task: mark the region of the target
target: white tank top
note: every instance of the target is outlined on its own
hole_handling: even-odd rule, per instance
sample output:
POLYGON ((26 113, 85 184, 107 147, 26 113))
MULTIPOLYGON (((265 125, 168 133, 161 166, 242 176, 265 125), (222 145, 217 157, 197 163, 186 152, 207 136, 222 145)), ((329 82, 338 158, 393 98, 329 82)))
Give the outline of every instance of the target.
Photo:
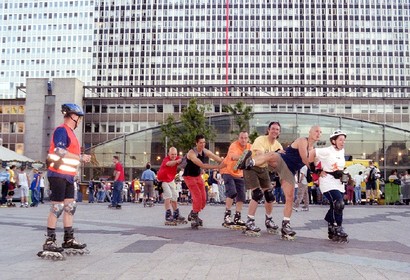
POLYGON ((18 175, 19 185, 26 186, 28 187, 28 183, 27 176, 25 173, 19 173, 18 175))

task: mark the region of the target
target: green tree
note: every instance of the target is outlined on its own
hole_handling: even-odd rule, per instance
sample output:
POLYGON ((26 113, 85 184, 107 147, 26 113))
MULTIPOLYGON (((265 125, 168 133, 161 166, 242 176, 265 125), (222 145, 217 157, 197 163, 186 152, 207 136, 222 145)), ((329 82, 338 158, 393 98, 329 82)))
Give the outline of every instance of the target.
POLYGON ((176 121, 174 116, 169 116, 161 127, 162 135, 162 142, 167 144, 168 147, 175 146, 178 150, 186 152, 194 146, 196 135, 203 134, 207 141, 213 141, 216 136, 215 129, 207 124, 207 119, 205 116, 205 112, 209 105, 200 105, 197 103, 197 99, 191 99, 187 107, 183 109, 179 122, 176 121))
POLYGON ((225 107, 226 111, 232 114, 234 120, 233 129, 230 133, 234 135, 235 138, 241 131, 248 131, 249 133, 250 141, 253 142, 253 141, 258 135, 256 131, 250 132, 250 125, 249 121, 253 118, 254 114, 252 112, 252 108, 241 101, 239 101, 239 102, 233 105, 234 106, 229 105, 225 107))

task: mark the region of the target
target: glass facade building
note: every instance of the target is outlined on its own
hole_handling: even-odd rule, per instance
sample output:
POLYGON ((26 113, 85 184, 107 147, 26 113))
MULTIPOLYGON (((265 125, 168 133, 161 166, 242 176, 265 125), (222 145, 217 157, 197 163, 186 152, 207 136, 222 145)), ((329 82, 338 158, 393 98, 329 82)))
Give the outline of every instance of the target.
MULTIPOLYGON (((376 161, 384 172, 394 169, 404 170, 410 168, 410 132, 381 124, 333 116, 326 116, 314 114, 273 113, 261 113, 255 115, 250 124, 250 131, 257 131, 259 135, 265 134, 268 123, 273 120, 281 122, 282 129, 279 141, 285 147, 298 137, 307 136, 310 128, 314 123, 320 125, 323 132, 319 146, 330 146, 329 135, 336 129, 343 129, 348 135, 345 147, 346 154, 353 159, 371 159, 376 161)), ((167 145, 161 142, 161 132, 159 127, 125 135, 93 147, 88 150, 94 157, 93 167, 84 167, 84 174, 86 178, 92 178, 111 173, 113 155, 119 155, 123 162, 128 176, 139 176, 144 169, 146 162, 150 162, 154 168, 158 168, 167 152, 167 145)), ((223 157, 227 153, 230 143, 235 136, 225 132, 232 131, 233 116, 217 116, 210 119, 210 123, 215 129, 217 133, 216 140, 206 145, 223 157)), ((181 154, 188 151, 180 151, 181 154)))

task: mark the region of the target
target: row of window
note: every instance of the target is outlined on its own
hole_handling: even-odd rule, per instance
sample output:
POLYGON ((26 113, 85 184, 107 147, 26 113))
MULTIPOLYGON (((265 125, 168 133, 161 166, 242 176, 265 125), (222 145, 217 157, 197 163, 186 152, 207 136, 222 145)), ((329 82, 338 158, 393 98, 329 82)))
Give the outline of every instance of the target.
POLYGON ((84 133, 130 133, 135 132, 159 125, 158 124, 157 122, 128 122, 112 123, 106 122, 108 123, 85 123, 84 133))
MULTIPOLYGON (((256 104, 252 106, 254 113, 263 112, 293 112, 316 113, 329 113, 352 114, 365 114, 381 112, 392 114, 409 114, 409 104, 385 105, 353 104, 347 105, 338 105, 330 106, 327 104, 299 104, 268 105, 256 104)), ((170 105, 147 104, 145 105, 133 104, 135 105, 86 105, 85 112, 89 114, 133 114, 156 113, 181 113, 187 106, 182 104, 170 105)), ((213 104, 211 108, 206 112, 211 113, 228 113, 227 107, 217 104, 213 104)))
POLYGON ((70 1, 62 0, 60 1, 45 1, 43 2, 39 1, 39 2, 35 1, 31 2, 32 1, 17 3, 19 2, 13 3, 0 3, 0 9, 23 9, 23 8, 27 9, 40 8, 40 9, 44 8, 61 7, 59 8, 82 7, 92 5, 94 1, 70 1))
POLYGON ((24 114, 25 112, 25 106, 21 105, 0 105, 0 115, 5 114, 24 114))
POLYGON ((24 134, 25 128, 25 123, 23 122, 0 122, 0 133, 11 133, 24 134))

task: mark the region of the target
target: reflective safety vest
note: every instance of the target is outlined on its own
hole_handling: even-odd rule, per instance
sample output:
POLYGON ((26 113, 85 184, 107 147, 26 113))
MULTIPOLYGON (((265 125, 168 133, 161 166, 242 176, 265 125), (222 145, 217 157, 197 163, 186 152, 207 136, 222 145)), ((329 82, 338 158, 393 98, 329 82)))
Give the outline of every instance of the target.
MULTIPOLYGON (((80 160, 66 157, 61 157, 55 153, 54 134, 53 135, 49 149, 48 160, 47 158, 48 166, 49 170, 57 173, 70 175, 75 176, 77 175, 77 169, 80 164, 80 160)), ((72 129, 64 124, 58 127, 64 127, 70 140, 70 144, 67 148, 67 152, 77 155, 80 155, 81 151, 79 143, 77 138, 74 133, 72 129)))

